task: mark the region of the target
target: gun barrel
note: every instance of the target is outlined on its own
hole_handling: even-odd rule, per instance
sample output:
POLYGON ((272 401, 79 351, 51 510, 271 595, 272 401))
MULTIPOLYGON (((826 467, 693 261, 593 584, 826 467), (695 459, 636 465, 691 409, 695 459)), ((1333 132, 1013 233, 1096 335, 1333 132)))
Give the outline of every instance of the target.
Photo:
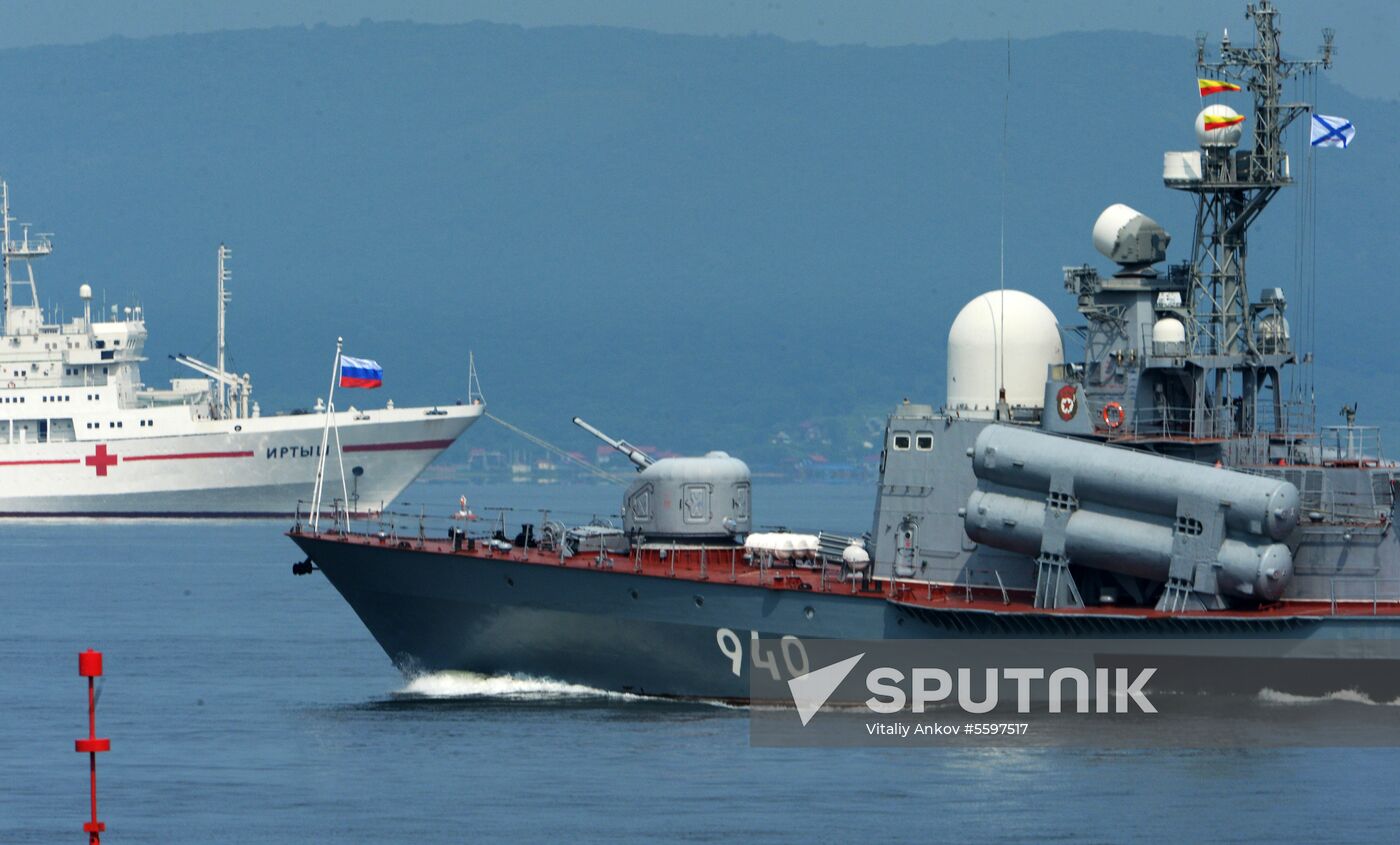
POLYGON ((572 420, 576 425, 593 435, 619 452, 623 454, 641 470, 653 464, 652 458, 640 450, 625 441, 613 439, 579 417, 575 416, 572 420))

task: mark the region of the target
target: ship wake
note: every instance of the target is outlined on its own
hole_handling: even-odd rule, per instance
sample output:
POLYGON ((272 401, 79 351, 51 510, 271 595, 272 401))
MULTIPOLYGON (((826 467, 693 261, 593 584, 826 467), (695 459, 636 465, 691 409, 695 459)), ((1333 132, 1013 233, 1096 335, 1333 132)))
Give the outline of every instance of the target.
POLYGON ((1355 690, 1341 690, 1319 695, 1302 695, 1278 691, 1266 687, 1258 693, 1257 699, 1261 704, 1277 706, 1300 705, 1312 705, 1338 703, 1386 707, 1400 706, 1400 698, 1389 701, 1377 701, 1365 693, 1355 690))
POLYGON ((641 696, 613 692, 578 684, 525 675, 502 675, 494 676, 462 671, 443 671, 417 675, 409 679, 405 686, 396 692, 396 696, 435 699, 501 699, 519 701, 558 701, 603 700, 621 701, 642 700, 641 696))

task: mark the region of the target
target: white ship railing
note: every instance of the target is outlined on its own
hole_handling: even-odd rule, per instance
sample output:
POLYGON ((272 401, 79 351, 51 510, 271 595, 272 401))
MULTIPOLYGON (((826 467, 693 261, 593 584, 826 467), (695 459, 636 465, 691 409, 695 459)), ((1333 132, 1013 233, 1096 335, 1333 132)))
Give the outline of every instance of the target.
POLYGON ((1334 616, 1338 615, 1339 604, 1369 602, 1371 606, 1371 615, 1379 615, 1380 603, 1400 603, 1400 577, 1358 576, 1331 576, 1329 580, 1329 595, 1330 613, 1334 616), (1346 590, 1347 586, 1353 586, 1358 589, 1346 590), (1382 594, 1382 587, 1386 587, 1386 593, 1382 594), (1339 585, 1343 588, 1340 592, 1339 585))

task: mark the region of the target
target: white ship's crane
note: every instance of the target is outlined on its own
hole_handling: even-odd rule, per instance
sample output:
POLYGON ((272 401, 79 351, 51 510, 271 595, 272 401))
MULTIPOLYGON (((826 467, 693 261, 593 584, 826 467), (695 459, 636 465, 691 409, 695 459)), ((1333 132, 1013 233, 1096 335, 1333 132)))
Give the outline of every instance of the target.
POLYGON ((222 242, 218 247, 216 284, 217 296, 217 318, 216 363, 212 365, 182 353, 170 357, 174 360, 214 380, 215 388, 212 398, 214 416, 219 419, 248 417, 251 389, 251 378, 249 374, 238 375, 227 370, 226 310, 233 294, 225 287, 232 278, 228 263, 233 251, 222 242))
POLYGON ((232 393, 232 401, 226 404, 221 401, 217 403, 220 416, 224 415, 229 404, 234 406, 237 418, 247 418, 249 414, 249 404, 252 387, 250 374, 239 375, 227 372, 215 366, 182 353, 171 356, 171 359, 200 373, 214 380, 220 394, 232 393))

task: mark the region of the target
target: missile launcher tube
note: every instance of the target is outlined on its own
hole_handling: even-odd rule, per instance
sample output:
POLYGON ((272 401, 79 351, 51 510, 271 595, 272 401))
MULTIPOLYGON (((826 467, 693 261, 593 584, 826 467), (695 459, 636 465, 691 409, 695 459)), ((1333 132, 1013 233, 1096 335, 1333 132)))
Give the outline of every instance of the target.
MULTIPOLYGON (((1137 519, 1078 509, 1070 517, 1065 526, 1065 553, 1073 563, 1157 581, 1166 581, 1170 570, 1174 536, 1170 522, 1151 517, 1137 519)), ((1031 499, 978 490, 969 498, 964 530, 971 540, 996 548, 1036 557, 1040 552, 1045 520, 1045 504, 1031 499)), ((1219 548, 1217 582, 1222 594, 1271 601, 1280 598, 1292 578, 1292 554, 1283 543, 1247 542, 1227 537, 1219 548)))
POLYGON ((1274 541, 1284 541, 1297 525, 1300 510, 1298 489, 1289 482, 1149 454, 994 424, 981 432, 973 448, 973 467, 977 479, 1046 496, 1056 473, 1073 478, 1073 494, 1078 500, 1175 519, 1179 499, 1203 499, 1226 504, 1226 527, 1233 532, 1265 536, 1274 541))

